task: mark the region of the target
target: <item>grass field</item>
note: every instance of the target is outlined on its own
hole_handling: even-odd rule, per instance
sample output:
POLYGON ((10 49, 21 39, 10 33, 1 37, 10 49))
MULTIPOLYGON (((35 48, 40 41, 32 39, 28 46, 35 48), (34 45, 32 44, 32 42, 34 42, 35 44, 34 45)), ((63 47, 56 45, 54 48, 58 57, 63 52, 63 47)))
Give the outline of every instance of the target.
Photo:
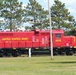
POLYGON ((13 58, 15 57, 5 58, 0 58, 0 75, 76 75, 76 56, 54 56, 54 60, 49 60, 52 58, 49 56, 35 56, 30 58, 28 57, 21 57, 13 58))

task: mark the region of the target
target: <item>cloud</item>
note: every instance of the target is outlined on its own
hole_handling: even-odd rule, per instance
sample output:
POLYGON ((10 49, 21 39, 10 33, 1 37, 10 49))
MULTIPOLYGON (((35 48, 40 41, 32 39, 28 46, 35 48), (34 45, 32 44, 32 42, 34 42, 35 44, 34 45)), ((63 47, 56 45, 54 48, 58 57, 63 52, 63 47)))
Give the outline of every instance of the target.
MULTIPOLYGON (((37 0, 37 1, 41 6, 42 4, 42 9, 43 7, 46 11, 48 8, 48 0, 37 0)), ((54 1, 52 0, 51 1, 49 0, 50 4, 51 7, 54 3, 54 1)))
POLYGON ((72 16, 74 16, 75 20, 76 18, 76 14, 75 16, 76 12, 76 0, 59 0, 63 3, 65 3, 66 8, 67 8, 72 16))
POLYGON ((23 3, 22 7, 24 10, 27 5, 25 4, 24 4, 23 3))
POLYGON ((59 0, 62 2, 66 4, 67 5, 71 5, 75 3, 76 3, 76 0, 59 0))
POLYGON ((68 9, 70 12, 75 14, 76 12, 76 10, 73 8, 69 7, 68 9))

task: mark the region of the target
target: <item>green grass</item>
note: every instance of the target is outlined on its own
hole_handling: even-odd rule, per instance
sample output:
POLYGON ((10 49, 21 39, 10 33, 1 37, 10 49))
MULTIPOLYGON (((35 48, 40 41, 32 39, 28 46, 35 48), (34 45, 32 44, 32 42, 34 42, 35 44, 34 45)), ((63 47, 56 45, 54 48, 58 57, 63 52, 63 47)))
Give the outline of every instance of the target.
POLYGON ((40 57, 36 56, 34 57, 30 57, 32 58, 26 57, 21 57, 13 58, 15 57, 5 58, 0 58, 0 75, 76 75, 76 56, 54 56, 54 61, 53 59, 52 61, 50 56, 38 56, 40 57))

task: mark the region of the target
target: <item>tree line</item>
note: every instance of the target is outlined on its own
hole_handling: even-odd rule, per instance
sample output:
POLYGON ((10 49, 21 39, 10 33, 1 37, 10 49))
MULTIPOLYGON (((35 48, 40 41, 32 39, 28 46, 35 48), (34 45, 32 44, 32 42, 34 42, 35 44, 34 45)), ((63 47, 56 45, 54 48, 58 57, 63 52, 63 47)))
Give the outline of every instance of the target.
MULTIPOLYGON (((48 10, 45 10, 45 8, 41 8, 43 7, 35 0, 29 0, 29 3, 27 3, 26 7, 23 8, 23 3, 18 1, 19 0, 0 0, 0 17, 3 17, 5 19, 5 23, 3 24, 0 23, 0 27, 3 27, 5 29, 10 29, 10 31, 14 30, 14 31, 16 30, 24 24, 24 23, 29 22, 30 24, 30 26, 25 26, 26 31, 28 29, 43 29, 45 30, 50 28, 48 16, 49 16, 48 14, 48 10)), ((62 2, 58 0, 54 0, 54 5, 53 3, 52 7, 50 7, 51 12, 51 16, 52 22, 51 20, 52 24, 52 29, 62 29, 64 30, 66 35, 69 34, 70 36, 70 34, 72 35, 76 30, 76 23, 74 18, 71 14, 70 16, 70 13, 66 7, 65 8, 65 3, 62 3, 62 2)))

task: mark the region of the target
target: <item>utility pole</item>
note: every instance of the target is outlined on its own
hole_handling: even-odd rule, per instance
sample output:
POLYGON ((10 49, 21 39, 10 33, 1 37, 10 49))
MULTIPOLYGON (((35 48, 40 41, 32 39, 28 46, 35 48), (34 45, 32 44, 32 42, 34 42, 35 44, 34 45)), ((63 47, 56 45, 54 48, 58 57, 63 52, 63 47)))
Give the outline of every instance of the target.
POLYGON ((50 1, 48 0, 48 5, 49 17, 50 29, 50 45, 51 57, 51 61, 53 58, 53 46, 52 35, 52 31, 51 18, 51 14, 50 5, 50 1))

